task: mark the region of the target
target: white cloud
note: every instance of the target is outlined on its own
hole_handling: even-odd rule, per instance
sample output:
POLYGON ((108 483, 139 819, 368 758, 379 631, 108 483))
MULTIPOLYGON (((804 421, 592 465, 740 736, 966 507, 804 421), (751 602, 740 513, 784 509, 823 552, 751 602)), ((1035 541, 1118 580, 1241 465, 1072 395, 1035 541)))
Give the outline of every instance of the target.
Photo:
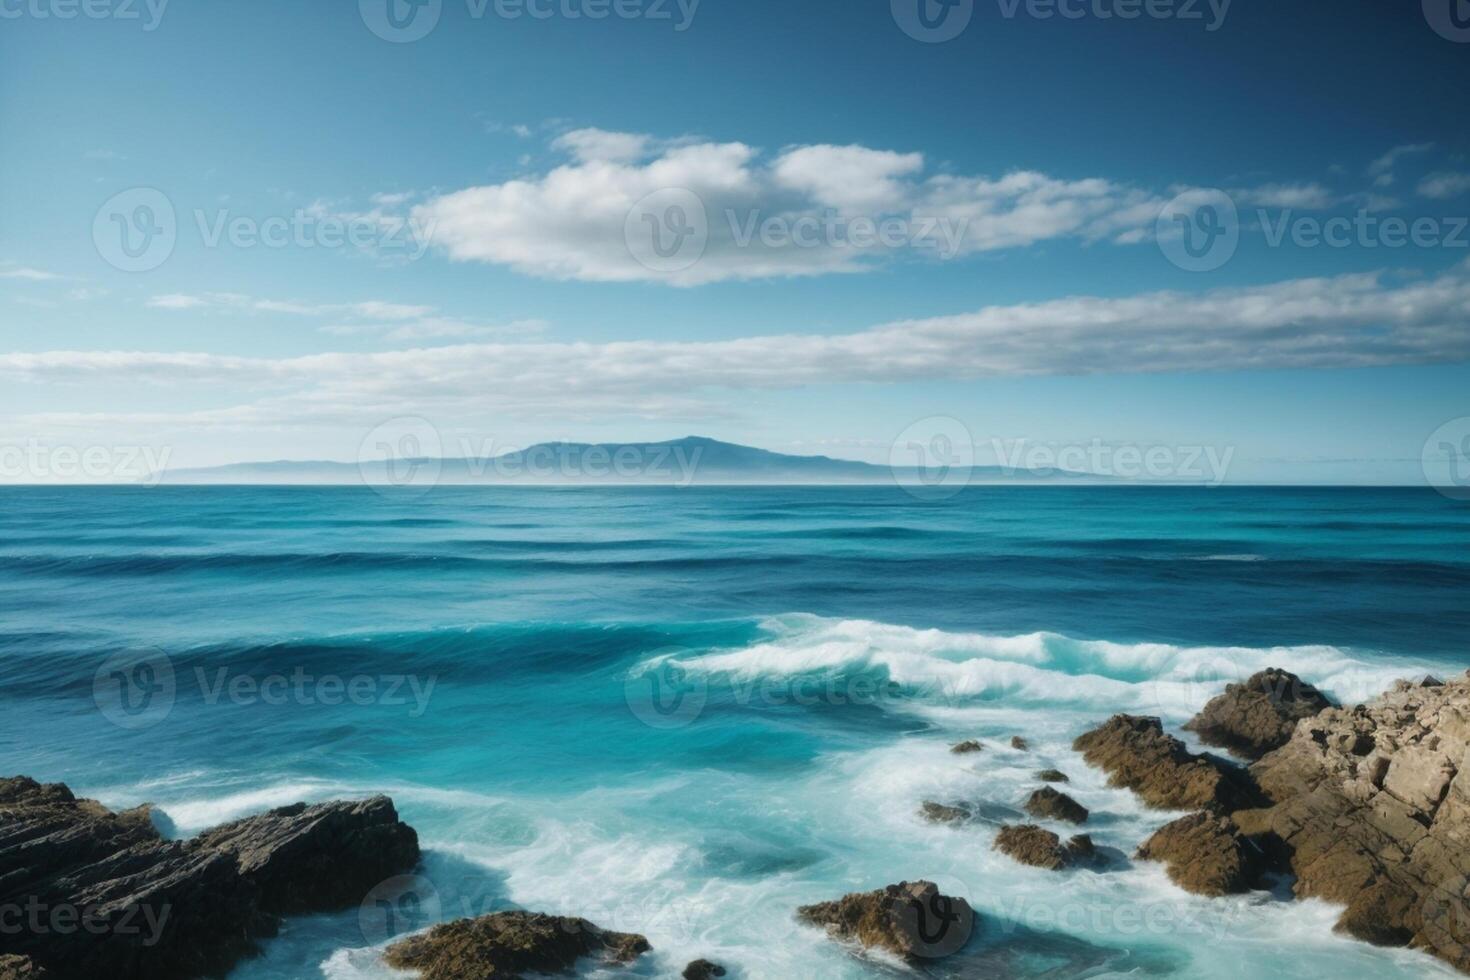
POLYGON ((1442 200, 1460 196, 1470 190, 1470 173, 1458 172, 1438 172, 1425 177, 1418 186, 1419 194, 1428 198, 1442 200))
POLYGON ((554 143, 573 158, 541 174, 446 194, 418 204, 410 214, 416 224, 433 229, 432 242, 454 260, 500 264, 537 277, 591 281, 658 281, 684 286, 718 281, 859 271, 900 251, 928 249, 940 256, 1015 247, 1061 238, 1132 243, 1146 240, 1165 200, 1154 194, 1101 179, 1068 180, 1023 170, 998 177, 939 175, 924 177, 924 156, 856 146, 791 146, 770 161, 747 144, 682 141, 657 143, 642 135, 575 129, 554 143), (697 263, 673 272, 652 270, 635 259, 626 236, 636 206, 651 194, 673 188, 693 192, 703 205, 709 239, 697 263), (846 232, 854 217, 904 224, 897 241, 862 242, 846 232), (789 228, 804 222, 823 231, 805 242, 775 241, 754 232, 772 218, 789 228), (944 235, 934 235, 935 222, 944 224, 944 235), (835 214, 841 227, 827 234, 835 214))
MULTIPOLYGON (((502 415, 550 418, 700 417, 730 411, 730 392, 827 384, 929 382, 997 376, 1337 368, 1470 361, 1470 261, 1434 278, 1408 281, 1375 273, 1298 280, 1200 293, 1156 292, 1120 298, 1082 297, 983 309, 957 315, 889 323, 853 333, 763 335, 712 341, 621 341, 598 343, 487 342, 364 353, 328 353, 277 359, 186 352, 68 351, 0 354, 0 378, 45 386, 100 381, 204 386, 214 394, 236 387, 258 393, 242 404, 201 412, 147 415, 157 424, 243 427, 341 423, 359 425, 399 414, 423 414, 448 420, 502 415)), ((98 419, 52 414, 44 422, 101 425, 98 419)), ((105 416, 115 426, 138 422, 142 416, 105 416)))
POLYGON ((903 208, 909 197, 909 188, 897 179, 922 171, 925 157, 919 153, 903 154, 857 146, 814 145, 791 149, 780 156, 772 166, 772 176, 779 186, 807 194, 816 204, 851 213, 889 213, 903 208))
POLYGON ((1236 197, 1246 204, 1260 207, 1290 209, 1328 209, 1336 203, 1336 198, 1328 189, 1317 183, 1299 184, 1269 184, 1234 192, 1236 197))
POLYGON ((61 279, 60 275, 31 267, 19 266, 12 263, 0 264, 0 279, 13 279, 29 281, 49 281, 61 279))
POLYGON ((1396 146, 1370 164, 1367 171, 1369 175, 1377 177, 1388 177, 1387 183, 1378 182, 1380 187, 1393 183, 1392 172, 1399 160, 1406 156, 1423 154, 1428 152, 1434 148, 1435 143, 1421 143, 1396 146))
POLYGON ((174 310, 184 310, 197 308, 209 304, 209 300, 199 296, 184 294, 165 294, 150 298, 145 305, 151 308, 174 310))
POLYGON ((164 294, 150 298, 145 305, 154 309, 183 310, 214 308, 236 311, 270 313, 303 316, 357 316, 372 320, 404 321, 426 317, 436 313, 436 307, 393 303, 374 300, 352 303, 311 303, 254 298, 236 293, 211 292, 203 294, 164 294))
POLYGON ((639 159, 647 152, 651 138, 645 135, 613 132, 592 128, 584 128, 565 133, 554 141, 553 146, 567 151, 583 163, 603 162, 624 163, 639 159))

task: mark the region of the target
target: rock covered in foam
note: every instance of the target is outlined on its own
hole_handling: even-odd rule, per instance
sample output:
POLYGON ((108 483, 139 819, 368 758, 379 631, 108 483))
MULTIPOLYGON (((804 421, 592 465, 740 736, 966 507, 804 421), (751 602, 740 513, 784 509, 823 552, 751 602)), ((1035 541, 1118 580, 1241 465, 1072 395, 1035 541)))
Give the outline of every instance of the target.
POLYGON ((799 920, 826 928, 829 935, 842 940, 854 941, 866 948, 880 949, 909 960, 919 961, 944 957, 959 951, 969 940, 975 928, 976 916, 965 898, 944 896, 934 883, 920 880, 892 885, 870 892, 849 894, 838 900, 800 907, 796 912, 799 920))
POLYGON ((1296 675, 1287 671, 1272 668, 1256 673, 1243 683, 1229 685, 1224 693, 1213 699, 1184 727, 1196 733, 1205 744, 1224 748, 1235 754, 1254 760, 1286 743, 1300 720, 1313 716, 1333 705, 1322 693, 1296 675))
POLYGON ((950 748, 953 754, 961 755, 977 753, 984 750, 983 744, 977 740, 966 740, 955 744, 950 748))
POLYGON ((963 823, 973 818, 973 811, 965 806, 941 804, 933 801, 924 801, 920 808, 920 815, 931 822, 940 823, 963 823))
POLYGON ((706 959, 702 958, 691 962, 686 966, 681 974, 682 980, 708 980, 725 976, 727 972, 723 966, 706 959))
POLYGON ((489 978, 513 980, 527 974, 569 973, 583 958, 594 957, 606 963, 628 964, 651 948, 645 936, 604 930, 584 919, 520 911, 507 911, 441 924, 389 946, 383 960, 393 968, 419 971, 421 980, 485 980, 489 978))

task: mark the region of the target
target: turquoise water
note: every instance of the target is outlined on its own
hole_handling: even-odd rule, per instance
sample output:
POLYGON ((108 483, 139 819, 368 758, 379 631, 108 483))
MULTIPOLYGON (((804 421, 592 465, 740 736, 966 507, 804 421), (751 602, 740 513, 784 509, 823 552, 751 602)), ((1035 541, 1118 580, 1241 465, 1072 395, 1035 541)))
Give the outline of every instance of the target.
POLYGON ((1121 859, 1171 815, 1147 811, 1088 771, 1068 747, 1073 736, 1116 711, 1154 713, 1177 725, 1228 682, 1269 664, 1294 670, 1345 701, 1369 698, 1399 675, 1470 667, 1470 507, 1420 490, 980 488, 934 503, 889 488, 579 489, 443 488, 421 496, 359 489, 2 489, 0 499, 0 771, 62 781, 115 807, 155 801, 179 835, 283 803, 387 791, 428 850, 419 879, 384 886, 399 913, 391 924, 377 908, 297 920, 236 978, 385 977, 373 951, 395 930, 518 904, 648 934, 656 949, 630 975, 671 976, 696 955, 721 960, 745 978, 901 976, 901 967, 858 957, 791 920, 794 906, 921 875, 971 900, 983 924, 962 955, 918 971, 929 976, 1045 977, 1430 976, 1441 968, 1418 954, 1369 948, 1331 935, 1335 909, 1266 895, 1206 901, 1176 891, 1157 868, 1121 859), (1033 771, 1054 765, 1073 776, 1069 792, 1094 812, 1088 831, 1121 858, 1111 871, 1056 874, 1022 868, 990 852, 991 827, 936 828, 914 814, 922 799, 971 800, 1003 820, 1034 787, 1033 771), (974 736, 989 746, 980 756, 953 757, 947 745, 974 736), (1030 739, 1029 753, 1008 748, 1013 733, 1030 739))

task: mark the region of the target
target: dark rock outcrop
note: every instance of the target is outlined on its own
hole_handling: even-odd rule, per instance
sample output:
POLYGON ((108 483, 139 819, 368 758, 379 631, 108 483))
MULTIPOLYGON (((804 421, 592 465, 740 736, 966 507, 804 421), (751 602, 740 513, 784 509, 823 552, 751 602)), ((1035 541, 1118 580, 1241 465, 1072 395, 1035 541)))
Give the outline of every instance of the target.
POLYGON ((1150 806, 1167 809, 1186 809, 1226 813, 1260 803, 1259 793, 1248 774, 1220 758, 1190 753, 1181 741, 1165 733, 1158 718, 1119 715, 1096 729, 1076 738, 1074 746, 1089 764, 1108 772, 1111 785, 1132 789, 1150 806))
POLYGON ((243 876, 259 887, 261 908, 268 912, 285 915, 331 910, 356 905, 375 885, 414 866, 420 854, 416 831, 399 820, 391 799, 379 796, 358 802, 340 801, 311 806, 297 804, 215 828, 194 839, 195 846, 235 856, 243 876))
POLYGON ((1201 812, 1181 818, 1159 829, 1138 849, 1136 857, 1143 860, 1164 862, 1171 880, 1186 890, 1198 894, 1214 896, 1244 892, 1255 886, 1268 868, 1267 857, 1256 843, 1244 836, 1230 818, 1201 812))
POLYGON ((1049 870, 1060 870, 1089 861, 1096 855, 1091 837, 1079 834, 1064 845, 1057 834, 1035 825, 1004 826, 995 839, 994 848, 1022 864, 1049 870))
POLYGON ((520 911, 508 911, 441 924, 389 946, 383 958, 393 968, 420 971, 421 980, 515 980, 526 974, 570 973, 580 959, 593 956, 612 963, 629 963, 651 948, 642 935, 606 931, 583 919, 520 911))
POLYGON ((910 960, 934 959, 956 953, 967 943, 975 928, 976 916, 965 898, 944 896, 933 883, 926 881, 904 882, 871 892, 850 894, 839 900, 800 907, 796 912, 799 920, 826 928, 829 935, 842 940, 854 941, 866 948, 877 948, 910 960))
POLYGON ((724 967, 706 959, 699 959, 689 963, 681 974, 682 980, 709 980, 727 975, 724 967))
POLYGON ((1295 876, 1294 892, 1346 906, 1337 928, 1368 942, 1421 948, 1470 973, 1470 756, 1470 679, 1446 682, 1402 682, 1371 704, 1328 709, 1300 723, 1287 744, 1257 761, 1251 770, 1274 805, 1233 814, 1241 829, 1275 843, 1295 876))
POLYGON ((980 752, 984 750, 984 745, 977 740, 967 740, 954 744, 951 748, 952 754, 971 754, 980 752))
POLYGON ((1322 693, 1293 673, 1273 668, 1258 672, 1243 683, 1229 685, 1224 693, 1212 699, 1184 728, 1196 733, 1205 744, 1224 748, 1237 755, 1254 760, 1287 743, 1299 720, 1313 716, 1334 705, 1322 693))
POLYGON ((1036 778, 1043 782, 1067 783, 1070 781, 1068 776, 1064 773, 1056 769, 1045 769, 1036 773, 1036 778))
POLYGON ((1025 811, 1032 816, 1042 819, 1052 819, 1079 824, 1086 822, 1090 812, 1069 796, 1050 787, 1044 787, 1033 792, 1024 804, 1025 811))
POLYGON ((328 824, 348 839, 393 806, 344 803, 299 809, 295 817, 278 810, 266 835, 260 826, 238 838, 250 846, 237 848, 204 837, 190 841, 163 841, 146 807, 115 814, 93 801, 76 799, 66 786, 19 778, 0 780, 0 904, 19 908, 24 916, 21 931, 6 938, 6 953, 24 956, 53 980, 107 977, 116 980, 171 980, 221 974, 256 949, 256 940, 276 934, 278 924, 275 889, 316 891, 317 901, 301 903, 300 911, 323 911, 357 904, 366 891, 333 894, 304 884, 306 876, 330 876, 356 882, 362 860, 402 873, 417 863, 417 844, 384 854, 351 848, 337 848, 329 866, 319 862, 313 848, 329 843, 320 827, 328 824))
POLYGON ((1022 736, 1013 736, 1010 741, 1010 748, 1021 751, 1029 751, 1029 742, 1022 736))

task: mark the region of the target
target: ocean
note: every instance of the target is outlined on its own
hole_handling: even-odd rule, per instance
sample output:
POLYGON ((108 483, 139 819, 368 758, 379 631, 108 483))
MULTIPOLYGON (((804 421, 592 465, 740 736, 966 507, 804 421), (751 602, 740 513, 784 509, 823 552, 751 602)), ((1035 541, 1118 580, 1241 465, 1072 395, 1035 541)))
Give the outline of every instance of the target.
POLYGON ((1419 977, 1455 974, 1427 956, 1355 943, 1330 932, 1338 910, 1265 892, 1220 900, 1189 896, 1128 854, 1172 814, 1148 810, 1081 763, 1071 739, 1116 712, 1156 714, 1176 728, 1226 684, 1268 665, 1290 669, 1349 704, 1372 696, 1400 677, 1470 668, 1470 507, 1426 489, 975 487, 947 500, 921 500, 897 488, 434 488, 0 488, 0 772, 61 782, 114 808, 154 802, 168 831, 182 836, 277 805, 387 792, 425 845, 423 869, 344 913, 293 919, 236 980, 384 977, 373 949, 429 922, 516 906, 647 934, 655 950, 630 969, 591 970, 590 976, 670 977, 701 955, 727 965, 733 977, 1419 977), (968 899, 981 919, 961 954, 917 969, 862 956, 793 921, 796 906, 920 877, 968 899), (1093 812, 1086 829, 1117 861, 1105 871, 1025 869, 991 850, 993 825, 934 826, 916 813, 922 801, 968 801, 997 822, 1013 818, 1044 767, 1069 773, 1068 792, 1093 812), (954 756, 949 744, 976 737, 986 750, 954 756))

